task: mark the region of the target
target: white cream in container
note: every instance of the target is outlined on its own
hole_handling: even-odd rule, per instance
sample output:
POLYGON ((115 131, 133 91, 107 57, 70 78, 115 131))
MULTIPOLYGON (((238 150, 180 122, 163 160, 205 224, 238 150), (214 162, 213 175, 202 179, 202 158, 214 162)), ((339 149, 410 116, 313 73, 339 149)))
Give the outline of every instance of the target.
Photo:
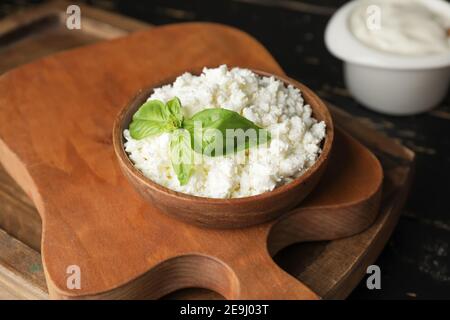
POLYGON ((446 33, 450 25, 450 4, 441 0, 360 0, 350 2, 337 11, 328 24, 325 34, 326 45, 333 54, 344 61, 344 73, 347 86, 353 96, 364 105, 377 111, 397 115, 413 114, 425 111, 438 104, 446 94, 450 80, 450 40, 446 33))

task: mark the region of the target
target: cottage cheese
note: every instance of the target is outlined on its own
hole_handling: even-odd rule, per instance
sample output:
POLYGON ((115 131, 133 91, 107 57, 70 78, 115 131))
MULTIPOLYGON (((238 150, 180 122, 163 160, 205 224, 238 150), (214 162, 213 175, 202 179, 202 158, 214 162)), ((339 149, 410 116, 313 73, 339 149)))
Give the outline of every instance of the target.
POLYGON ((199 77, 188 73, 179 76, 173 84, 155 89, 149 99, 158 99, 166 102, 176 96, 181 100, 184 117, 189 117, 206 108, 216 107, 229 109, 239 113, 259 126, 268 130, 272 136, 269 144, 251 148, 234 155, 211 157, 204 156, 202 163, 196 166, 194 173, 186 185, 181 186, 171 165, 169 147, 171 132, 138 140, 131 138, 129 131, 125 129, 124 134, 126 140, 125 149, 135 166, 147 177, 159 184, 173 190, 193 195, 214 198, 235 198, 255 195, 270 191, 278 186, 282 185, 303 174, 316 160, 321 152, 320 145, 325 136, 325 123, 313 119, 311 107, 305 104, 300 91, 292 86, 287 87, 281 82, 272 77, 261 77, 247 69, 237 68, 229 69, 224 65, 211 69, 205 68, 199 77))

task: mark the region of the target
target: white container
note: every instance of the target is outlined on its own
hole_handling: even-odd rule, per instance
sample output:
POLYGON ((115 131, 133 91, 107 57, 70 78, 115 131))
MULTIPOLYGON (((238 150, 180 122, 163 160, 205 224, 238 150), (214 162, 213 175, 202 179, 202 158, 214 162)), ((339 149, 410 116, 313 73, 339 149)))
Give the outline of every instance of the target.
MULTIPOLYGON (((349 17, 355 7, 361 2, 357 0, 348 3, 339 9, 330 20, 325 31, 325 42, 328 49, 332 54, 344 61, 344 76, 347 87, 355 99, 369 108, 379 112, 394 115, 411 115, 426 111, 437 105, 446 95, 450 82, 450 53, 428 55, 422 56, 408 56, 384 52, 367 46, 359 41, 352 33, 349 27, 349 17)), ((450 4, 442 0, 428 0, 423 2, 430 8, 434 9, 442 14, 450 17, 450 4)))

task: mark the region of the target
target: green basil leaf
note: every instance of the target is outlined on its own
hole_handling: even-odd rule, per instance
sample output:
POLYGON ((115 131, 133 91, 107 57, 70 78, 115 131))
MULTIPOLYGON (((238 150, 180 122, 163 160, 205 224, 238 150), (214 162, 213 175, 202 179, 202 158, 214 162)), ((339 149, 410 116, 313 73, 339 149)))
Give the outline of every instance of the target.
POLYGON ((177 112, 176 116, 162 101, 156 100, 149 100, 143 104, 133 116, 133 120, 130 124, 130 134, 133 139, 142 139, 146 137, 172 131, 181 125, 182 117, 180 121, 177 120, 181 112, 181 105, 180 107, 179 113, 176 107, 172 107, 172 111, 177 112))
POLYGON ((162 101, 158 100, 149 100, 144 103, 133 116, 133 120, 139 119, 144 120, 163 121, 168 120, 170 114, 169 114, 165 105, 162 101))
POLYGON ((145 137, 157 135, 165 132, 169 132, 174 129, 171 123, 162 122, 147 120, 143 120, 137 119, 139 120, 133 120, 129 127, 131 138, 139 140, 145 138, 145 137))
POLYGON ((249 120, 235 112, 230 110, 219 108, 212 108, 210 109, 205 109, 197 113, 190 119, 184 121, 183 127, 189 131, 191 135, 191 143, 195 151, 210 156, 214 156, 225 155, 243 150, 266 142, 270 139, 270 135, 266 130, 261 128, 249 120))
POLYGON ((193 152, 191 148, 191 139, 190 135, 188 131, 183 129, 178 129, 172 133, 170 144, 170 155, 172 166, 174 170, 181 185, 187 184, 194 170, 194 161, 193 152))
POLYGON ((183 115, 181 109, 181 103, 178 97, 174 97, 174 98, 168 101, 167 104, 168 110, 170 113, 171 117, 174 121, 175 122, 177 127, 181 127, 183 119, 183 115))

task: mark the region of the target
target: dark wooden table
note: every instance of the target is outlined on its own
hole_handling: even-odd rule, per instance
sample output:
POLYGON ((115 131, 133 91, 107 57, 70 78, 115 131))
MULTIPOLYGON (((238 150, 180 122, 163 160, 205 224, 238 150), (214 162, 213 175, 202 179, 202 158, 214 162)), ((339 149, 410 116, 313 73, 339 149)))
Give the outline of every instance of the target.
MULTIPOLYGON (((422 115, 403 117, 391 117, 367 110, 352 99, 345 87, 342 76, 341 63, 330 55, 324 46, 323 35, 326 24, 332 13, 346 0, 311 0, 307 1, 279 0, 196 1, 192 0, 112 1, 91 0, 85 3, 133 17, 154 24, 161 24, 194 20, 219 22, 235 26, 250 33, 265 45, 289 75, 299 80, 315 90, 324 98, 340 106, 359 119, 375 125, 377 129, 398 139, 417 153, 416 177, 407 203, 399 223, 389 243, 377 261, 382 273, 382 289, 369 291, 363 281, 350 297, 354 299, 399 299, 410 298, 425 299, 434 298, 441 299, 450 298, 450 202, 446 200, 450 197, 450 95, 435 109, 422 115)), ((0 4, 0 18, 18 10, 45 1, 33 0, 2 0, 0 4)))

